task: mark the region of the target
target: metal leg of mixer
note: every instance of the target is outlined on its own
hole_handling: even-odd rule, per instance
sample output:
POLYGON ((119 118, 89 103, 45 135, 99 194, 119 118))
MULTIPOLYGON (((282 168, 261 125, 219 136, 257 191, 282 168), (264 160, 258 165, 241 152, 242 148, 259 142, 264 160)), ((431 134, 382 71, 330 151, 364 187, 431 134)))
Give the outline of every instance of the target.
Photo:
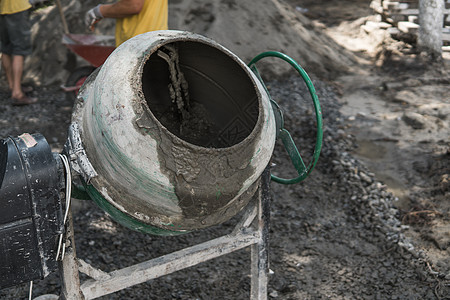
POLYGON ((178 271, 226 254, 251 246, 251 284, 250 299, 255 300, 267 300, 267 289, 269 265, 269 249, 268 245, 269 235, 270 195, 270 173, 267 169, 262 175, 256 198, 246 209, 241 219, 230 234, 159 257, 108 273, 95 268, 81 259, 76 257, 73 231, 72 216, 70 215, 66 236, 66 250, 63 260, 60 265, 62 288, 60 299, 75 300, 93 299, 178 271), (79 272, 86 274, 91 278, 80 284, 79 272))
POLYGON ((251 300, 263 300, 267 299, 267 290, 269 266, 269 231, 270 209, 270 172, 266 169, 261 178, 260 186, 257 192, 258 194, 258 200, 256 204, 258 208, 257 230, 260 236, 259 242, 251 246, 251 300))
POLYGON ((69 211, 68 219, 65 238, 65 248, 63 259, 60 263, 59 267, 61 282, 61 291, 60 300, 84 300, 84 297, 81 291, 80 286, 79 271, 75 248, 74 239, 73 222, 72 213, 69 211))

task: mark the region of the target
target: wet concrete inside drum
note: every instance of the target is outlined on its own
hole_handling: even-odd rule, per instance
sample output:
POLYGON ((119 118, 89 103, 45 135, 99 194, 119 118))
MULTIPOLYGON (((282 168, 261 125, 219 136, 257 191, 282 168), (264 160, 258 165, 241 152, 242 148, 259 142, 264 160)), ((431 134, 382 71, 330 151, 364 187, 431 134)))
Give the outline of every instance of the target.
POLYGON ((151 55, 145 64, 143 71, 142 82, 143 92, 150 109, 158 121, 174 135, 194 145, 211 148, 224 148, 233 146, 244 140, 253 130, 258 119, 259 109, 258 94, 255 86, 250 77, 237 61, 222 50, 200 42, 184 41, 179 41, 163 45, 151 55))

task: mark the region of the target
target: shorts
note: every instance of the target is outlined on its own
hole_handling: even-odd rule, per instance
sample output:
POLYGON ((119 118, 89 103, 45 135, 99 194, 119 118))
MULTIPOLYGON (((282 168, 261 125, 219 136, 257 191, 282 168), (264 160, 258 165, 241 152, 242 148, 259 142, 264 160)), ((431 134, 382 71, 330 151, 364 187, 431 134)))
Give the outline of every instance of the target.
POLYGON ((20 55, 24 56, 28 55, 32 53, 31 36, 31 23, 29 17, 29 10, 24 11, 12 14, 0 15, 0 52, 10 55, 20 55))

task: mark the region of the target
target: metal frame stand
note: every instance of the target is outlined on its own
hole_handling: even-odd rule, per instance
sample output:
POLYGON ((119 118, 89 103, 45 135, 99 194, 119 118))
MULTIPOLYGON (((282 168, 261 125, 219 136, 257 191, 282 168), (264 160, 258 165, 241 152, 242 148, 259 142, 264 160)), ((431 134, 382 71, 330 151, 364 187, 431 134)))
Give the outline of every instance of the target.
POLYGON ((74 238, 72 217, 70 214, 66 238, 66 248, 64 257, 60 265, 60 272, 62 289, 60 299, 75 300, 94 299, 171 273, 241 249, 251 245, 251 284, 250 299, 257 300, 267 299, 267 290, 269 263, 269 244, 270 194, 270 173, 267 168, 262 175, 257 192, 257 196, 247 208, 242 218, 231 233, 209 241, 202 243, 156 258, 108 273, 95 268, 76 256, 74 238), (79 272, 87 275, 91 278, 80 284, 79 272))

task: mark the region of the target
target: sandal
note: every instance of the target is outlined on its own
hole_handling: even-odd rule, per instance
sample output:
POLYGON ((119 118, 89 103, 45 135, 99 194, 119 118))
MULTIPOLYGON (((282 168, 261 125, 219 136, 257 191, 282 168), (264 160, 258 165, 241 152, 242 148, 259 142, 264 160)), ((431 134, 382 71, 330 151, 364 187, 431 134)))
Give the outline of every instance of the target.
POLYGON ((13 97, 13 101, 12 105, 15 106, 20 106, 32 104, 37 102, 38 100, 37 98, 33 97, 29 97, 25 95, 19 99, 14 99, 13 97))

